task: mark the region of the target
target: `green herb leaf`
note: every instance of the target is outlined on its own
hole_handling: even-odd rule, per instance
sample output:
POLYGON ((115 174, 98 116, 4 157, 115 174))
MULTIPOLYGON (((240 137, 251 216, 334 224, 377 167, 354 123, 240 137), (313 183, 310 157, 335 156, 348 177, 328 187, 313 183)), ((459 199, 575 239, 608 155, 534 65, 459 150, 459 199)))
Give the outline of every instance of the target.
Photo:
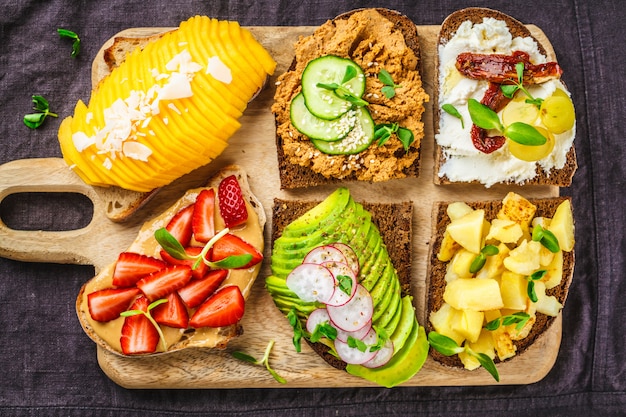
POLYGON ((431 347, 432 347, 440 353, 446 356, 451 356, 459 353, 464 351, 464 348, 459 346, 454 340, 444 335, 431 331, 428 335, 428 341, 431 347))
POLYGON ((218 269, 236 269, 241 268, 247 264, 252 260, 252 255, 248 254, 244 254, 240 255, 232 255, 218 261, 210 262, 211 266, 218 269))
POLYGON ((154 235, 156 240, 165 251, 174 258, 179 260, 183 260, 194 259, 188 255, 180 242, 165 228, 161 228, 156 230, 154 235))
POLYGON ((468 109, 473 123, 484 129, 496 129, 500 131, 504 131, 504 127, 500 121, 498 115, 491 109, 487 106, 482 104, 471 97, 468 101, 468 109))
POLYGON ((338 282, 338 288, 343 292, 349 296, 352 292, 353 285, 353 281, 351 277, 344 275, 338 275, 336 278, 338 282))
POLYGON ((71 57, 75 58, 80 52, 81 41, 76 33, 72 31, 64 29, 58 28, 57 33, 63 38, 67 38, 73 40, 72 47, 71 57))
POLYGON ((32 101, 34 105, 33 109, 37 111, 37 113, 28 114, 24 116, 23 121, 26 126, 32 129, 35 129, 42 125, 47 116, 57 117, 59 116, 55 113, 50 112, 49 108, 49 104, 47 100, 42 96, 38 95, 32 95, 32 101))
POLYGON ((560 246, 557 238, 550 230, 544 229, 541 225, 537 224, 533 229, 532 234, 532 240, 539 242, 551 252, 556 253, 560 251, 560 246))
POLYGON ((121 313, 120 314, 121 317, 129 317, 137 315, 144 315, 151 323, 155 328, 159 335, 159 339, 161 342, 163 351, 167 351, 167 347, 164 335, 161 328, 150 313, 151 310, 161 304, 169 302, 165 299, 158 299, 148 305, 147 311, 137 310, 128 310, 121 313))
POLYGON ((442 106, 442 110, 454 117, 458 118, 460 120, 462 128, 464 129, 464 122, 463 118, 461 114, 452 104, 447 103, 442 106))
POLYGON ((312 343, 318 342, 321 338, 325 337, 331 340, 335 340, 337 336, 337 329, 331 325, 328 321, 324 323, 321 323, 317 325, 314 331, 311 335, 309 339, 312 343))
POLYGON ((349 65, 346 67, 346 71, 343 78, 341 82, 341 84, 343 84, 349 81, 355 77, 356 77, 357 73, 356 69, 353 66, 349 65))
POLYGON ((376 125, 374 135, 375 140, 378 140, 378 146, 382 146, 383 144, 387 142, 391 135, 397 131, 399 127, 397 123, 388 123, 384 124, 376 125))
POLYGON ((292 340, 297 352, 301 352, 301 341, 303 334, 303 330, 295 308, 293 308, 287 313, 287 318, 294 331, 294 335, 292 340))
POLYGON ((347 343, 349 347, 358 349, 359 351, 364 352, 366 351, 368 347, 366 343, 359 339, 355 338, 352 336, 348 336, 347 343))
POLYGON ((500 88, 504 96, 508 98, 512 98, 519 89, 519 85, 506 85, 502 84, 500 88))
POLYGON ((543 279, 547 273, 549 271, 545 270, 539 270, 531 274, 529 278, 534 281, 543 279))
POLYGON ((265 350, 263 358, 260 361, 249 355, 245 353, 237 351, 232 352, 232 356, 240 360, 256 365, 260 365, 264 366, 276 381, 284 385, 287 381, 282 377, 274 370, 270 367, 269 362, 269 356, 272 348, 274 344, 274 340, 270 340, 265 350))
POLYGON ((316 87, 332 91, 340 98, 350 102, 350 103, 360 107, 369 105, 369 103, 361 98, 356 96, 350 91, 346 88, 336 83, 332 83, 328 84, 324 83, 316 83, 316 87))
POLYGON ((381 88, 381 92, 385 95, 386 98, 390 99, 394 97, 396 93, 395 89, 401 87, 401 85, 396 85, 391 75, 388 71, 383 68, 381 68, 378 75, 378 79, 385 85, 381 88))
POLYGON ((481 249, 481 253, 482 253, 488 256, 493 256, 499 253, 499 250, 497 246, 493 245, 486 245, 481 249))
POLYGON ((474 259, 470 265, 469 272, 473 274, 474 274, 478 272, 482 269, 486 262, 486 258, 485 254, 481 252, 474 259))
POLYGON ((408 129, 403 127, 399 127, 397 133, 397 135, 403 146, 406 153, 413 142, 414 140, 414 136, 412 131, 408 129))
POLYGON ((475 356, 483 368, 488 371, 497 382, 501 381, 500 380, 499 373, 492 359, 487 355, 483 353, 477 353, 472 351, 473 356, 475 356))
POLYGON ((535 282, 531 280, 529 280, 527 287, 527 294, 530 300, 534 303, 538 302, 538 298, 535 291, 535 282))
POLYGON ((514 122, 506 127, 503 133, 507 137, 512 140, 523 145, 530 146, 537 146, 545 144, 547 140, 536 128, 528 124, 520 122, 514 122))

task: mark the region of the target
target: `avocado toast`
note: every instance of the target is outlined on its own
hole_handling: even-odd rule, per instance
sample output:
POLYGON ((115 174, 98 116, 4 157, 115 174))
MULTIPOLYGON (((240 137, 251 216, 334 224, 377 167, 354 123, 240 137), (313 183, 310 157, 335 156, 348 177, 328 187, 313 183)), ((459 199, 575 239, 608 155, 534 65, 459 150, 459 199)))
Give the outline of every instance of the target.
POLYGON ((276 200, 273 211, 272 248, 272 273, 266 280, 266 286, 276 305, 290 320, 297 332, 301 327, 305 339, 318 354, 334 367, 387 387, 395 386, 411 378, 422 366, 426 358, 428 347, 424 331, 417 322, 410 292, 410 275, 411 255, 410 250, 412 203, 382 204, 361 204, 355 201, 347 188, 338 188, 321 203, 311 202, 276 200), (309 260, 310 253, 325 247, 347 245, 356 256, 358 263, 356 282, 371 294, 372 306, 370 327, 374 329, 382 345, 389 340, 394 348, 392 357, 377 366, 369 367, 365 364, 346 363, 344 356, 338 354, 336 344, 341 342, 325 336, 311 342, 314 331, 307 331, 307 319, 320 310, 333 308, 318 301, 303 301, 292 289, 288 283, 297 269, 303 265, 312 265, 309 260))

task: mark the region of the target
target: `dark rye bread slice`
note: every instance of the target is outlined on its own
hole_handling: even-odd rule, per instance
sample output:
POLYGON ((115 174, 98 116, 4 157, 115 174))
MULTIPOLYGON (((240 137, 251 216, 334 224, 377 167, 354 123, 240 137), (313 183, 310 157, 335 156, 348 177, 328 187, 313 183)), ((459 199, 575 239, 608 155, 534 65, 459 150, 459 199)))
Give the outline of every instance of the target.
MULTIPOLYGON (((446 211, 449 202, 435 202, 433 206, 431 225, 433 229, 432 238, 429 252, 426 288, 426 321, 425 326, 427 333, 434 330, 429 319, 430 313, 438 310, 443 303, 443 295, 446 283, 445 279, 447 262, 440 261, 437 256, 442 244, 443 234, 450 221, 446 211)), ((517 348, 516 355, 507 360, 513 360, 522 353, 547 331, 554 322, 555 317, 547 316, 541 313, 537 313, 535 323, 527 338, 513 342, 517 348)), ((574 250, 570 252, 563 252, 563 276, 560 285, 546 291, 546 295, 554 295, 563 306, 573 277, 575 258, 574 250)), ((527 199, 537 207, 535 216, 552 217, 559 204, 567 198, 571 201, 571 197, 553 197, 555 198, 527 199)), ((494 219, 502 206, 502 201, 473 202, 466 203, 473 208, 485 210, 485 219, 490 220, 494 219)), ((448 366, 457 367, 464 367, 457 355, 448 357, 441 354, 432 348, 429 353, 436 361, 448 366)), ((499 362, 496 355, 495 362, 499 362)))
MULTIPOLYGON (((413 206, 412 202, 390 203, 373 203, 361 202, 362 206, 372 214, 372 221, 378 228, 394 266, 397 271, 401 286, 401 296, 411 295, 411 246, 413 206)), ((282 235, 282 230, 289 224, 315 206, 321 201, 296 201, 284 200, 276 198, 273 205, 271 239, 272 243, 282 235)), ((321 343, 311 343, 307 340, 312 349, 330 365, 341 370, 345 369, 346 363, 329 353, 329 348, 321 343)))
MULTIPOLYGON (((475 24, 482 22, 484 17, 489 17, 499 20, 504 21, 513 37, 530 37, 535 40, 541 53, 547 55, 545 47, 537 40, 523 23, 504 13, 492 9, 473 7, 459 10, 449 15, 442 24, 438 37, 437 44, 444 45, 452 38, 461 24, 468 20, 475 24)), ((562 169, 552 169, 547 172, 537 164, 536 175, 524 184, 566 186, 570 186, 577 167, 577 160, 574 146, 572 146, 567 155, 567 161, 562 169)), ((439 105, 439 57, 437 53, 435 61, 435 70, 434 112, 433 111, 435 135, 439 133, 439 122, 441 115, 441 109, 439 105)), ((443 162, 444 156, 441 147, 435 144, 434 159, 435 163, 434 180, 435 184, 452 184, 448 177, 439 177, 439 169, 443 162)))
MULTIPOLYGON (((356 174, 342 179, 329 178, 308 168, 295 164, 289 163, 283 150, 283 142, 281 137, 277 133, 276 137, 277 153, 281 189, 286 189, 301 188, 326 184, 330 184, 356 180, 356 174)), ((421 73, 421 51, 419 41, 419 37, 416 26, 411 19, 397 11, 384 8, 374 8, 377 12, 394 24, 394 29, 398 30, 403 34, 406 44, 414 53, 417 59, 416 69, 421 73)), ((403 172, 407 177, 418 177, 419 173, 419 166, 420 158, 418 157, 412 165, 406 168, 403 172)), ((361 8, 350 11, 337 16, 331 22, 347 19, 355 13, 366 9, 361 8)), ((297 62, 295 57, 287 71, 293 71, 296 67, 297 62)))

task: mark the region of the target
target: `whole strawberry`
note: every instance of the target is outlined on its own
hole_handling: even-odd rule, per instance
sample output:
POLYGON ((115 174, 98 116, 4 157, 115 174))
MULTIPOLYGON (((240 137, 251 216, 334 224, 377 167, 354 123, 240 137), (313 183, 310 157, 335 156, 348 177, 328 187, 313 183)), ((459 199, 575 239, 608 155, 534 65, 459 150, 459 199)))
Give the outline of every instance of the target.
POLYGON ((219 207, 221 215, 227 228, 231 228, 244 223, 247 221, 248 214, 245 202, 243 198, 240 186, 234 174, 225 178, 224 178, 219 185, 218 189, 219 207))

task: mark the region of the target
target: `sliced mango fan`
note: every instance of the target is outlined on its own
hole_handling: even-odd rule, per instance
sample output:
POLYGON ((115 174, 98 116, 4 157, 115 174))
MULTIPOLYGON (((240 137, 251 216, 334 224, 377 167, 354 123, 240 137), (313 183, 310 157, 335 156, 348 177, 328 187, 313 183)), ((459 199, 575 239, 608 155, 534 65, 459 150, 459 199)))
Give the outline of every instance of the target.
POLYGON ((228 140, 240 127, 239 120, 249 101, 275 70, 276 64, 271 56, 249 31, 232 21, 220 21, 203 16, 195 16, 181 23, 178 29, 164 34, 159 39, 129 53, 124 61, 99 83, 90 98, 88 105, 79 100, 72 115, 63 120, 59 129, 58 136, 64 160, 87 184, 98 186, 115 186, 134 191, 147 192, 168 184, 183 175, 210 162, 222 153, 227 146, 228 140))

